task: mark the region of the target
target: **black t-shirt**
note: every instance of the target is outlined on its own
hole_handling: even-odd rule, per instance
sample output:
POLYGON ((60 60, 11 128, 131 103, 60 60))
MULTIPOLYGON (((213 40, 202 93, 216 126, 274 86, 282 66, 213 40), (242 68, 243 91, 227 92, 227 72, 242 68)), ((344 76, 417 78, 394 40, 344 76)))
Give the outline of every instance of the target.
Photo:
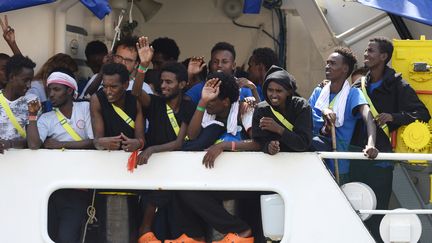
MULTIPOLYGON (((160 96, 150 95, 151 101, 149 107, 145 110, 145 114, 147 118, 149 123, 148 130, 146 134, 146 147, 151 146, 163 144, 174 141, 177 137, 173 129, 168 117, 167 113, 166 100, 160 96)), ((179 111, 174 114, 180 129, 182 122, 189 124, 195 111, 195 104, 191 101, 183 99, 180 105, 179 111)))
MULTIPOLYGON (((112 106, 108 101, 106 96, 103 90, 98 90, 96 94, 99 100, 101 107, 102 111, 102 115, 104 122, 104 136, 108 137, 113 136, 117 136, 122 133, 130 138, 135 138, 135 130, 129 125, 117 114, 112 106)), ((132 95, 130 91, 126 91, 125 100, 125 106, 124 111, 132 120, 136 121, 137 109, 137 103, 136 98, 132 95)))

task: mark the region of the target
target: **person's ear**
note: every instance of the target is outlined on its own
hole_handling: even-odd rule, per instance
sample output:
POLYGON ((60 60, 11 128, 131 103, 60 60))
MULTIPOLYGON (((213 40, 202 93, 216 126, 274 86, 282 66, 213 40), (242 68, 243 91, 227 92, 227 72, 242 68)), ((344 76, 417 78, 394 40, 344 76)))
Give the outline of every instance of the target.
POLYGON ((179 83, 179 88, 182 90, 186 87, 187 83, 187 81, 182 81, 180 82, 179 83))
POLYGON ((127 90, 127 89, 129 86, 129 79, 128 81, 123 83, 122 85, 125 90, 127 90))
POLYGON ((231 102, 229 98, 227 97, 223 99, 222 102, 223 106, 226 107, 231 107, 231 102))
POLYGON ((72 95, 73 97, 74 91, 72 88, 68 87, 67 88, 66 92, 68 95, 72 95))
POLYGON ((380 59, 384 62, 387 60, 388 56, 388 54, 386 53, 381 53, 380 55, 380 59))
POLYGON ((348 76, 349 68, 350 67, 346 64, 343 65, 343 70, 346 74, 346 76, 348 76))

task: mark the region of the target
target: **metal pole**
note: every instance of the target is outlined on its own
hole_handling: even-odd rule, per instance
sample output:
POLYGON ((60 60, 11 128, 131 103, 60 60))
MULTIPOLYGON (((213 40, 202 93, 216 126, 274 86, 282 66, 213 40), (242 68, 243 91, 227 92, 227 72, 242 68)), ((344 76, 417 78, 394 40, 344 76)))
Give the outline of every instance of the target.
MULTIPOLYGON (((412 153, 379 153, 377 157, 373 160, 395 160, 399 161, 410 160, 421 160, 432 161, 432 154, 412 153)), ((363 153, 359 152, 318 152, 318 155, 323 159, 336 159, 334 158, 343 159, 369 160, 363 153)))

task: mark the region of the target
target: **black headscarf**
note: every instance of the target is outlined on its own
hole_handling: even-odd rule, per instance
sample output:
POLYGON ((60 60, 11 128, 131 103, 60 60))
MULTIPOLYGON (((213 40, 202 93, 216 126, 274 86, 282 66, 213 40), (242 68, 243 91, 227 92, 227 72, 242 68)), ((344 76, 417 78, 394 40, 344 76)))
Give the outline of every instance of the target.
POLYGON ((297 88, 295 79, 293 75, 292 75, 282 68, 275 65, 274 65, 270 67, 265 76, 265 80, 263 86, 263 94, 266 101, 269 102, 267 95, 267 89, 270 82, 275 82, 282 86, 282 87, 288 91, 292 91, 294 95, 297 88))

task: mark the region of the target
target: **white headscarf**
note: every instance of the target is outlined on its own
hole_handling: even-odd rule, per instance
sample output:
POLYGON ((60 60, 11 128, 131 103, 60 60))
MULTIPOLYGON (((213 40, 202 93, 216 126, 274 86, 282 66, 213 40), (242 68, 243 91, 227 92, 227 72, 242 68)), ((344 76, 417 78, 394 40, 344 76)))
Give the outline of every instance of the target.
POLYGON ((47 86, 54 83, 57 84, 62 84, 73 89, 74 91, 74 98, 77 98, 78 92, 78 88, 76 80, 72 77, 65 73, 61 72, 54 72, 50 74, 47 80, 47 86))

